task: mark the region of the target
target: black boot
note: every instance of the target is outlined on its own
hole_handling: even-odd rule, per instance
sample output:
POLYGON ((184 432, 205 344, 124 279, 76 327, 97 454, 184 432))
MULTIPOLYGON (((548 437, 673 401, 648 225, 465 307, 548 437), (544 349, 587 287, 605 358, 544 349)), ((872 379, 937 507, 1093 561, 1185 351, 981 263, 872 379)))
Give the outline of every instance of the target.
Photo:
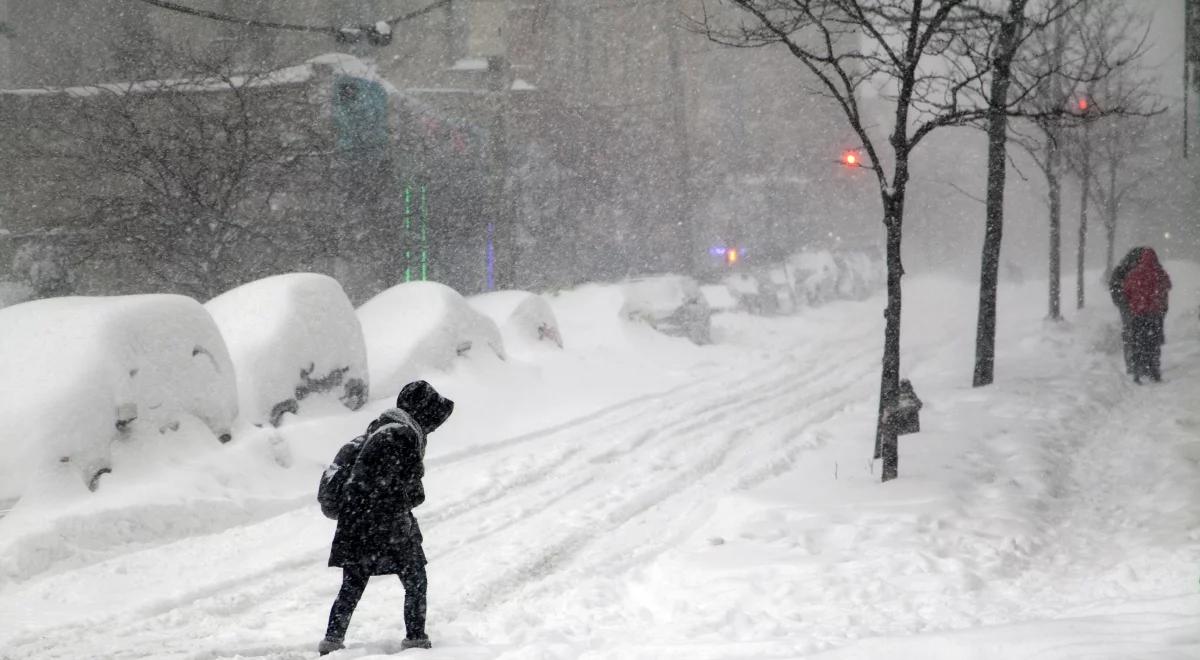
POLYGON ((335 640, 326 638, 319 643, 318 652, 320 656, 324 656, 335 651, 341 650, 345 648, 344 643, 340 640, 335 640))
POLYGON ((433 647, 428 637, 423 636, 419 638, 407 638, 403 640, 401 646, 402 650, 406 650, 412 648, 416 648, 429 649, 433 647))

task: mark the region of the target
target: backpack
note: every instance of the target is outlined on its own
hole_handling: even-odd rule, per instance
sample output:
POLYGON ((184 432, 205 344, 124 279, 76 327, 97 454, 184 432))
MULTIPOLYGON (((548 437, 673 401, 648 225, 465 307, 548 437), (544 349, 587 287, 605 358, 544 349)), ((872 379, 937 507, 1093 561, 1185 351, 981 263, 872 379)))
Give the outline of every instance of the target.
POLYGON ((348 481, 362 445, 366 438, 366 435, 358 437, 346 444, 340 449, 335 457, 334 462, 325 469, 321 476, 317 493, 317 499, 323 514, 328 518, 337 520, 341 508, 344 486, 348 481))
POLYGON ((321 476, 317 493, 317 499, 323 514, 330 519, 337 520, 341 509, 346 484, 350 481, 361 450, 371 436, 390 427, 399 424, 405 424, 417 434, 420 454, 424 456, 425 436, 419 425, 406 413, 401 410, 393 409, 380 418, 380 422, 387 417, 388 421, 373 428, 369 427, 369 433, 357 437, 343 446, 336 455, 332 464, 328 466, 321 476))

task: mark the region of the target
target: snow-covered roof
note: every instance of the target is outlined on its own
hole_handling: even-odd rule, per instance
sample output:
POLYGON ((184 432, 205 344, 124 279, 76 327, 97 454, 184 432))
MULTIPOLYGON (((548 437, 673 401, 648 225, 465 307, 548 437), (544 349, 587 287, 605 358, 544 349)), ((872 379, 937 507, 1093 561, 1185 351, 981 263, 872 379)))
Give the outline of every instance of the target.
POLYGON ((465 58, 457 60, 452 66, 450 70, 455 71, 487 71, 490 67, 489 61, 485 58, 480 58, 465 58))
POLYGON ((63 94, 74 97, 89 97, 104 94, 125 94, 150 93, 164 90, 179 91, 219 91, 241 87, 264 87, 306 83, 314 77, 317 67, 329 67, 336 73, 379 82, 389 94, 400 94, 399 90, 379 75, 375 65, 348 54, 338 53, 329 53, 309 59, 302 64, 258 74, 245 74, 232 76, 227 80, 214 77, 198 78, 181 78, 135 81, 121 81, 69 87, 50 87, 0 90, 0 95, 19 96, 42 96, 63 94))

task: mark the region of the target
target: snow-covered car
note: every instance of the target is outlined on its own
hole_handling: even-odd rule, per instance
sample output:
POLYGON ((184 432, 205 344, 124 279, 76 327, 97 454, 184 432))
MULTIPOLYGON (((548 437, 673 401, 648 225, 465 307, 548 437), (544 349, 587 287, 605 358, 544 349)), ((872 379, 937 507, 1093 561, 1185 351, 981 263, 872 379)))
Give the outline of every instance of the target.
POLYGON ((728 312, 738 310, 742 305, 740 300, 728 286, 721 284, 708 284, 706 285, 701 285, 700 289, 706 301, 714 312, 728 312))
POLYGON ((786 267, 779 266, 767 269, 761 278, 764 283, 764 294, 773 298, 776 313, 785 314, 790 314, 796 311, 798 302, 796 290, 786 267))
POLYGON ((753 314, 764 315, 776 313, 779 305, 773 286, 762 284, 758 278, 746 273, 736 273, 723 278, 722 284, 736 300, 739 308, 743 309, 753 314))
POLYGON ((201 421, 211 432, 214 440, 229 441, 238 409, 233 366, 224 342, 212 318, 196 300, 178 295, 141 295, 137 296, 52 298, 19 304, 0 310, 0 473, 0 498, 20 496, 34 473, 67 472, 95 491, 101 475, 120 468, 113 465, 113 444, 129 438, 133 432, 170 434, 188 417, 201 421))
POLYGON ((882 288, 885 276, 882 263, 863 252, 854 251, 834 253, 827 250, 812 250, 793 255, 787 259, 787 265, 793 288, 799 301, 810 306, 817 306, 835 300, 856 300, 865 299, 882 288))
POLYGON ((552 308, 546 299, 536 294, 523 291, 498 291, 470 297, 468 301, 472 308, 490 318, 500 329, 506 347, 511 349, 517 346, 547 346, 564 347, 560 328, 552 308))
POLYGON ((236 372, 242 420, 258 425, 278 426, 284 414, 295 413, 316 400, 337 399, 347 408, 355 411, 367 402, 369 383, 363 334, 353 307, 339 283, 331 277, 310 273, 293 273, 265 278, 233 289, 211 300, 205 305, 224 337, 236 372))
POLYGON ((395 395, 403 385, 427 371, 448 369, 461 357, 491 356, 500 359, 505 359, 504 343, 498 327, 491 319, 474 310, 460 294, 450 287, 434 282, 410 282, 395 286, 377 295, 359 307, 357 313, 365 338, 373 391, 382 396, 395 395))
POLYGON ((621 316, 627 319, 646 323, 664 334, 685 337, 697 344, 705 344, 711 342, 711 309, 695 280, 686 276, 662 275, 634 279, 626 283, 624 288, 625 300, 620 312, 621 316))
POLYGON ((833 255, 827 250, 805 252, 790 256, 786 262, 792 286, 795 288, 799 302, 813 307, 837 298, 839 275, 840 270, 833 255))

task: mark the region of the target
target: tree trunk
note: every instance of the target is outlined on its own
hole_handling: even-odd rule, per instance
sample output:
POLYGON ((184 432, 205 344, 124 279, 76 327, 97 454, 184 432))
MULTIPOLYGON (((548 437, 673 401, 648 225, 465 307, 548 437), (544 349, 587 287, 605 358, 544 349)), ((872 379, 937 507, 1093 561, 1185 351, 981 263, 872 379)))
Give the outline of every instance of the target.
POLYGON ((1105 224, 1106 250, 1106 263, 1104 273, 1104 282, 1108 282, 1108 277, 1111 275, 1114 265, 1116 222, 1115 212, 1110 210, 1111 215, 1106 219, 1105 224))
POLYGON ((1109 161, 1109 186, 1105 212, 1106 258, 1103 282, 1107 283, 1114 266, 1115 236, 1117 225, 1117 193, 1116 189, 1117 181, 1117 168, 1115 159, 1109 161))
POLYGON ((902 298, 901 289, 901 279, 904 273, 901 258, 902 222, 904 191, 899 190, 884 198, 886 239, 887 291, 888 302, 885 312, 885 331, 880 390, 880 404, 877 428, 875 458, 883 458, 882 481, 886 482, 898 477, 898 438, 894 426, 885 419, 885 410, 899 390, 901 311, 902 298))
POLYGON ((994 367, 997 283, 1003 228, 1003 210, 1006 170, 1007 118, 1008 93, 1012 62, 1019 42, 1017 38, 1023 26, 1026 0, 1011 0, 1006 18, 1001 25, 994 62, 987 119, 989 139, 986 208, 986 226, 981 262, 980 292, 973 387, 990 385, 994 379, 994 367))
POLYGON ((1077 308, 1082 309, 1085 304, 1085 264, 1086 244, 1088 225, 1088 207, 1090 192, 1091 170, 1090 145, 1090 132, 1089 127, 1086 123, 1084 127, 1083 164, 1083 172, 1081 184, 1080 219, 1077 252, 1077 308))
POLYGON ((679 25, 669 25, 668 29, 668 56, 671 73, 671 120, 679 159, 674 168, 676 176, 675 214, 676 218, 672 251, 674 255, 670 268, 687 275, 693 271, 694 253, 692 219, 692 192, 690 188, 692 163, 687 114, 687 88, 679 33, 685 28, 679 25))
POLYGON ((1057 158, 1050 159, 1047 173, 1049 205, 1049 225, 1050 229, 1049 246, 1049 319, 1055 321, 1061 320, 1061 187, 1057 172, 1057 158))

